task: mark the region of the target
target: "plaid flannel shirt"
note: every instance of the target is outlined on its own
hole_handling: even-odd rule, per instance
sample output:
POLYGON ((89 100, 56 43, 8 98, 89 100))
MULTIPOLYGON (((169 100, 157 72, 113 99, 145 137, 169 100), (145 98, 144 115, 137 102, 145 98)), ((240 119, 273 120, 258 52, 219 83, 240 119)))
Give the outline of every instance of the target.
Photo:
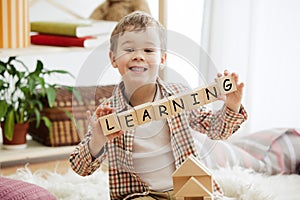
MULTIPOLYGON (((126 131, 123 135, 107 142, 96 159, 92 158, 88 147, 88 143, 91 138, 91 130, 89 130, 79 145, 74 150, 70 157, 71 166, 74 171, 80 175, 84 176, 89 175, 99 168, 105 159, 108 158, 110 196, 112 200, 119 199, 125 199, 137 195, 146 195, 149 191, 149 186, 136 175, 133 165, 133 146, 135 130, 126 131)), ((198 109, 187 111, 174 115, 167 119, 171 137, 171 144, 175 161, 176 170, 183 163, 188 156, 193 155, 198 159, 198 154, 195 147, 193 139, 190 133, 190 127, 198 131, 205 134, 212 139, 226 139, 239 128, 242 122, 246 120, 247 116, 246 112, 242 106, 239 113, 233 112, 225 106, 215 113, 203 106, 198 109)), ((113 96, 107 100, 104 104, 113 107, 117 113, 128 109, 129 105, 124 98, 122 91, 124 88, 124 84, 120 83, 114 92, 113 96)), ((163 97, 171 96, 177 93, 186 92, 188 88, 180 84, 166 84, 158 78, 157 82, 160 90, 163 97)), ((218 193, 222 194, 221 189, 215 181, 213 190, 218 193)))

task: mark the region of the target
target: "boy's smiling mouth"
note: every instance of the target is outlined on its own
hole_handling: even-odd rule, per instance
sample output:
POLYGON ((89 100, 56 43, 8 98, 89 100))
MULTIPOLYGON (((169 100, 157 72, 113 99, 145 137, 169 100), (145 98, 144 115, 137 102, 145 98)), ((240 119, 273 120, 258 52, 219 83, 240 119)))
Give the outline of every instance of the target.
POLYGON ((129 67, 129 71, 130 70, 134 72, 143 72, 147 70, 147 68, 140 66, 131 66, 133 67, 129 67))

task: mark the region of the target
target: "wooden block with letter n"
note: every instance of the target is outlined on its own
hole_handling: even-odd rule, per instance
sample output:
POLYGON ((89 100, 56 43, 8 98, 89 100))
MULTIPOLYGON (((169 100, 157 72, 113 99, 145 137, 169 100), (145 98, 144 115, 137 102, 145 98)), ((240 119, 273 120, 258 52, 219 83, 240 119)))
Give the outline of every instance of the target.
POLYGON ((120 126, 118 118, 116 113, 111 113, 111 114, 101 117, 98 120, 101 126, 102 130, 104 134, 104 135, 108 135, 119 131, 121 130, 121 126, 120 126))
POLYGON ((134 109, 130 109, 130 110, 125 111, 117 114, 122 130, 125 130, 123 131, 134 129, 137 125, 138 127, 138 122, 135 110, 134 109))
POLYGON ((217 84, 211 84, 211 85, 205 88, 204 89, 204 94, 205 104, 207 104, 218 100, 218 97, 221 95, 220 90, 217 84))
POLYGON ((228 76, 219 77, 221 78, 216 78, 215 80, 219 87, 221 94, 226 94, 234 91, 237 90, 236 84, 232 76, 230 75, 226 75, 228 76))

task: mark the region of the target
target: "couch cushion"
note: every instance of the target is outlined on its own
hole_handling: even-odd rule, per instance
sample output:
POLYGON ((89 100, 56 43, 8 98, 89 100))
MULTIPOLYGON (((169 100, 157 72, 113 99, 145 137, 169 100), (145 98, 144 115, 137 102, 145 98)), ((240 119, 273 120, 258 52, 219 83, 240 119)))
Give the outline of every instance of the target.
POLYGON ((54 196, 49 192, 45 189, 39 186, 29 183, 22 181, 4 177, 0 177, 0 199, 3 200, 56 200, 56 197, 54 196))

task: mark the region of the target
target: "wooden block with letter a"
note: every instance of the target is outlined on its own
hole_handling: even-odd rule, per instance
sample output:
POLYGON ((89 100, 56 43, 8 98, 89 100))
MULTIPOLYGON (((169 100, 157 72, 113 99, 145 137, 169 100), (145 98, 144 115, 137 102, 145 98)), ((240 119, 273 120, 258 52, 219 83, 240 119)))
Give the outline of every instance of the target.
POLYGON ((130 109, 130 110, 125 111, 118 114, 117 115, 119 119, 119 120, 122 130, 125 130, 123 131, 134 129, 137 125, 138 127, 138 122, 135 110, 134 109, 130 109))
POLYGON ((101 126, 102 130, 104 133, 104 135, 108 135, 119 131, 121 130, 121 126, 120 126, 118 118, 116 113, 111 113, 111 114, 101 117, 98 120, 101 126))
POLYGON ((230 75, 226 75, 228 76, 219 77, 221 78, 216 78, 215 80, 219 87, 221 94, 226 94, 234 91, 237 90, 236 84, 232 76, 230 75))
POLYGON ((151 103, 147 103, 139 105, 135 107, 134 106, 134 111, 135 110, 138 122, 138 125, 144 124, 153 120, 155 120, 155 117, 152 105, 151 103))

